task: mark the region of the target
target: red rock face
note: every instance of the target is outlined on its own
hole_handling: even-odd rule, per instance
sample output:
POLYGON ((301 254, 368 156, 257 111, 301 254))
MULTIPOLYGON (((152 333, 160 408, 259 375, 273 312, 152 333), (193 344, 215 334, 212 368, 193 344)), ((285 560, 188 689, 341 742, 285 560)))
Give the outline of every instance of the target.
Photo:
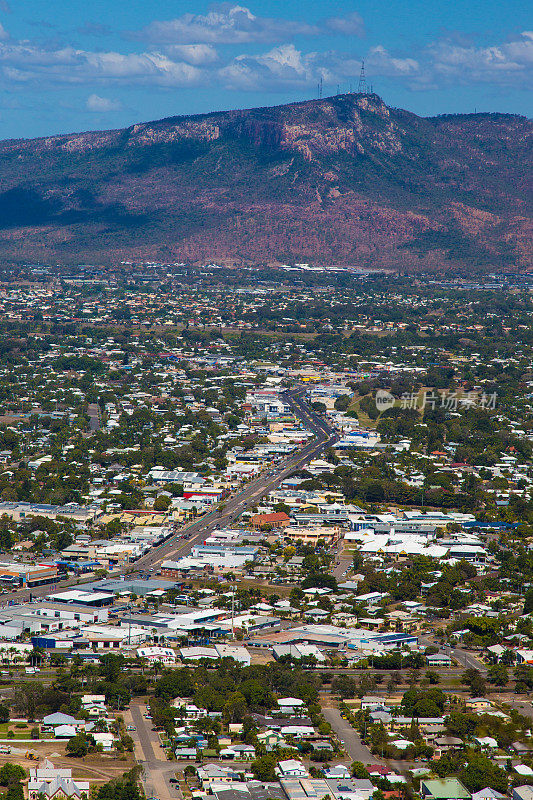
POLYGON ((330 263, 405 269, 527 269, 532 267, 531 224, 531 121, 514 115, 464 115, 426 119, 386 106, 377 95, 345 95, 276 107, 172 118, 117 130, 0 143, 0 254, 6 259, 31 258, 63 260, 131 258, 227 259, 271 262, 303 259, 330 263))

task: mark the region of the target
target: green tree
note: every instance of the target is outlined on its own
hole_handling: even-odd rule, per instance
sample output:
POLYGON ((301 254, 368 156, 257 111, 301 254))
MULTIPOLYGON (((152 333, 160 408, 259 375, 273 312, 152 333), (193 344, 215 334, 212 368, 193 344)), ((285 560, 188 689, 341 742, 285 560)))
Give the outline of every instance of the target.
POLYGON ((9 762, 0 768, 0 786, 7 786, 22 781, 27 776, 24 770, 20 765, 9 762))
POLYGON ((276 778, 275 768, 277 764, 275 757, 271 755, 266 755, 255 759, 251 764, 251 769, 256 779, 264 783, 265 782, 274 781, 276 778))
POLYGON ((345 674, 338 674, 333 679, 331 683, 331 688, 333 692, 343 698, 351 698, 355 697, 357 690, 357 684, 354 678, 345 674))
POLYGON ((523 613, 528 614, 533 612, 533 585, 527 591, 525 595, 523 613))
POLYGON ((67 754, 73 757, 82 758, 88 754, 89 750, 89 743, 87 738, 84 733, 79 733, 67 742, 66 749, 67 754))
POLYGON ((336 399, 334 405, 335 409, 339 411, 345 412, 348 408, 351 402, 351 399, 349 395, 342 395, 336 399))
POLYGON ((483 696, 486 690, 486 684, 485 680, 479 671, 474 668, 469 668, 461 675, 461 682, 465 685, 469 686, 471 694, 471 696, 476 697, 483 696))
POLYGON ((105 679, 111 683, 116 683, 123 670, 125 660, 124 655, 112 653, 107 653, 100 658, 100 672, 105 678, 105 679))
POLYGON ((165 495, 161 495, 156 498, 153 507, 155 511, 166 511, 171 504, 171 499, 165 495))
POLYGON ((506 772, 493 763, 487 756, 482 753, 471 751, 468 756, 468 763, 459 773, 459 778, 470 791, 474 792, 489 787, 501 793, 506 793, 508 786, 508 778, 506 772))
POLYGON ((22 783, 17 782, 10 785, 7 791, 4 796, 4 800, 24 800, 24 792, 22 783))
POLYGON ((140 800, 145 795, 141 795, 138 783, 139 768, 135 768, 129 772, 124 774, 121 778, 115 779, 105 784, 98 789, 94 796, 95 800, 140 800))
POLYGON ((370 776, 368 771, 362 762, 356 761, 351 764, 350 772, 353 778, 360 779, 369 779, 370 776))
POLYGON ((497 664, 489 667, 487 674, 487 679, 489 683, 502 687, 507 685, 509 679, 508 670, 503 664, 497 664))
POLYGON ((246 699, 242 692, 233 692, 230 696, 225 704, 223 709, 224 717, 229 723, 241 722, 244 717, 247 713, 248 708, 246 699))
POLYGON ((472 714, 457 712, 451 712, 446 721, 446 729, 449 734, 460 738, 464 738, 473 734, 479 721, 478 717, 472 714))

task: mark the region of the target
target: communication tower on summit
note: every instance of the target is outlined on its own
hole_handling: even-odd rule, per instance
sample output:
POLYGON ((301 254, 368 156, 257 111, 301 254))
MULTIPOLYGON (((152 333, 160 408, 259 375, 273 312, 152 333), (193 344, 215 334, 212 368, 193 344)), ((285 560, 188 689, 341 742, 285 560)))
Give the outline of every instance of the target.
POLYGON ((362 94, 366 94, 367 92, 366 78, 365 73, 364 60, 362 60, 361 69, 359 78, 358 89, 358 93, 362 94))

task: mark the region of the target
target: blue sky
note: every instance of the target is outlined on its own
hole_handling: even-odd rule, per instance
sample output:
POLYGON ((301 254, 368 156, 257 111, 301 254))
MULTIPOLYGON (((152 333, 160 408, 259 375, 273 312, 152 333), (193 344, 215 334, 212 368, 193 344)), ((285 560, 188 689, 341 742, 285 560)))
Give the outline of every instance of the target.
POLYGON ((458 0, 452 4, 434 0, 339 0, 335 2, 280 0, 210 3, 199 0, 65 0, 53 4, 48 0, 0 0, 0 138, 48 135, 55 133, 117 127, 166 116, 281 103, 316 97, 318 81, 322 78, 325 95, 357 87, 361 59, 365 59, 367 80, 389 105, 406 108, 422 115, 479 111, 502 111, 531 115, 533 91, 533 15, 530 0, 458 0))

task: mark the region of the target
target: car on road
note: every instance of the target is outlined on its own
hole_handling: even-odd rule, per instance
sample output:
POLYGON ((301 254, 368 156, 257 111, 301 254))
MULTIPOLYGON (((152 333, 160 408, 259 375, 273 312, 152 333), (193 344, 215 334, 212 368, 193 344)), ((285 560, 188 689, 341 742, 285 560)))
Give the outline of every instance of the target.
POLYGON ((136 727, 132 725, 128 725, 126 728, 127 731, 136 731, 136 727))
POLYGON ((170 784, 178 784, 179 782, 177 778, 170 778, 169 781, 170 784))

